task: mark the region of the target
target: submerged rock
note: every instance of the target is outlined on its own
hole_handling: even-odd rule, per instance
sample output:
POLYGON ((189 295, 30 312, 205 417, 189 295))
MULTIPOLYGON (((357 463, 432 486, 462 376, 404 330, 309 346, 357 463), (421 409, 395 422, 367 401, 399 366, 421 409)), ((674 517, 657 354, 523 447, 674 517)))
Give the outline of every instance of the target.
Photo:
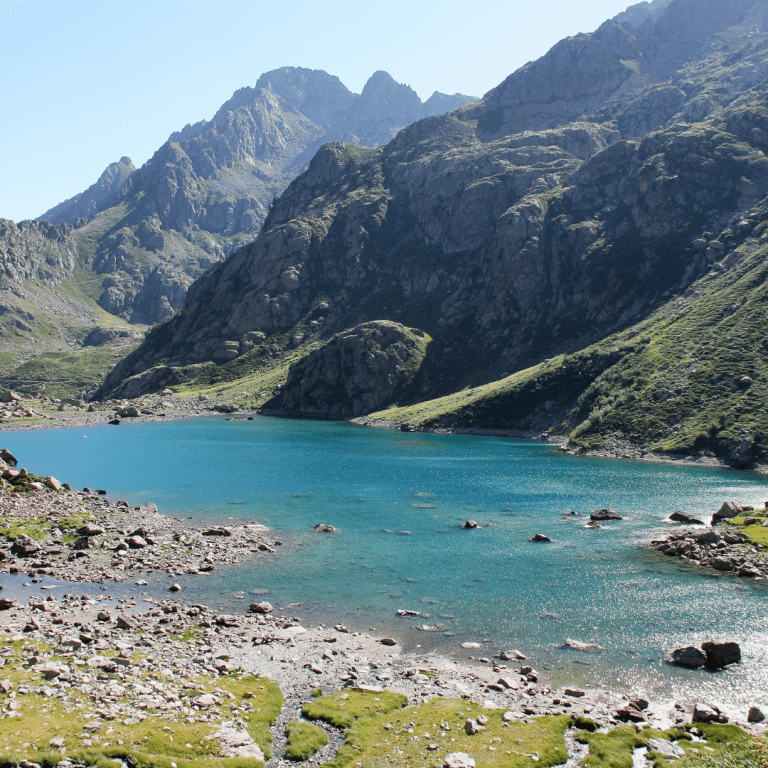
POLYGON ((549 537, 543 534, 537 533, 529 540, 532 542, 550 543, 553 541, 549 537))
POLYGON ((679 510, 674 512, 669 516, 669 520, 685 524, 692 525, 703 525, 704 523, 700 520, 682 511, 679 510))
POLYGON ((725 642, 721 643, 711 642, 704 642, 701 647, 706 656, 706 667, 711 670, 719 670, 730 664, 739 663, 741 660, 741 650, 739 644, 735 642, 725 642))
POLYGON ((706 665, 707 659, 706 654, 698 648, 690 646, 673 650, 668 656, 667 660, 671 663, 675 665, 693 669, 702 668, 706 665))
POLYGON ((590 520, 599 522, 617 520, 618 522, 624 518, 615 511, 611 509, 604 508, 591 513, 590 516, 590 520))
POLYGON ((327 533, 336 533, 337 529, 331 525, 325 524, 318 524, 313 527, 314 532, 327 533))

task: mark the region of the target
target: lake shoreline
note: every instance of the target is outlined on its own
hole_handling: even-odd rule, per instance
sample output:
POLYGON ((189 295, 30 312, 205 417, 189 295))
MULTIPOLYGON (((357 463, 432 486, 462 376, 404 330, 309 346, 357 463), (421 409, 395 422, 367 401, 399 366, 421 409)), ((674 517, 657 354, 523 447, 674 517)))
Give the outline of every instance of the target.
MULTIPOLYGON (((437 696, 455 696, 510 711, 523 723, 538 715, 583 715, 612 726, 622 721, 630 700, 644 697, 644 692, 593 686, 554 686, 552 680, 528 666, 523 652, 499 649, 495 655, 478 642, 461 645, 466 661, 437 653, 406 652, 400 641, 336 626, 303 627, 296 617, 278 617, 267 602, 253 603, 248 611, 222 615, 215 610, 178 601, 184 590, 173 579, 188 575, 200 578, 215 568, 250 566, 257 569, 260 558, 277 556, 281 544, 270 531, 256 523, 227 526, 194 526, 181 519, 162 515, 152 503, 133 508, 125 501, 111 502, 103 490, 72 491, 53 478, 28 478, 16 485, 18 476, 3 480, 4 491, 0 496, 0 512, 6 520, 15 519, 19 526, 10 550, 0 552, 1 572, 28 576, 27 589, 39 588, 41 597, 21 602, 8 597, 1 599, 0 624, 12 635, 42 640, 53 633, 63 641, 72 637, 82 645, 83 623, 99 635, 101 626, 109 629, 112 644, 134 642, 137 626, 162 638, 172 622, 177 635, 202 631, 213 658, 224 657, 242 669, 266 675, 279 683, 295 712, 315 686, 337 691, 346 687, 385 688, 407 694, 410 703, 419 704, 437 696), (120 584, 122 620, 106 610, 107 618, 78 615, 83 601, 65 605, 51 596, 83 584, 99 585, 110 602, 109 583, 120 584), (161 611, 154 619, 143 618, 137 602, 141 595, 145 603, 161 611), (46 519, 36 538, 26 537, 22 529, 46 519), (163 586, 147 583, 150 573, 166 581, 163 586), (126 590, 132 581, 137 590, 131 595, 126 590)), ((662 729, 691 721, 694 701, 683 706, 665 696, 650 701, 647 711, 629 712, 636 720, 662 729)), ((747 709, 722 707, 731 721, 747 727, 747 709)), ((766 733, 764 725, 750 725, 752 732, 766 733)), ((91 609, 105 603, 89 596, 91 609)), ((766 705, 755 696, 754 705, 766 705)))
POLYGON ((517 430, 468 427, 425 427, 413 428, 405 422, 373 419, 364 416, 348 419, 348 423, 370 428, 394 430, 416 433, 448 435, 466 435, 508 438, 550 444, 560 452, 571 456, 644 461, 644 462, 682 466, 707 467, 751 471, 768 475, 768 464, 759 464, 743 469, 734 467, 723 460, 711 456, 661 453, 629 446, 620 446, 591 449, 569 445, 567 436, 545 434, 538 432, 528 432, 517 430))

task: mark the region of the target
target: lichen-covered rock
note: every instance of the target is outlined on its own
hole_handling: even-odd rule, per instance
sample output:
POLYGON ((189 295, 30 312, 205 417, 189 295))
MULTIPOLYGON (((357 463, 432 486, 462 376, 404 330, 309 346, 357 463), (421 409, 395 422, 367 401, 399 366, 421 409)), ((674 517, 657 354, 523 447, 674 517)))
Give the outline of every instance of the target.
POLYGON ((430 340, 423 332, 389 321, 374 321, 359 325, 336 336, 320 349, 310 354, 292 367, 281 395, 282 406, 288 414, 327 418, 346 418, 369 413, 391 403, 404 393, 418 371, 430 340))

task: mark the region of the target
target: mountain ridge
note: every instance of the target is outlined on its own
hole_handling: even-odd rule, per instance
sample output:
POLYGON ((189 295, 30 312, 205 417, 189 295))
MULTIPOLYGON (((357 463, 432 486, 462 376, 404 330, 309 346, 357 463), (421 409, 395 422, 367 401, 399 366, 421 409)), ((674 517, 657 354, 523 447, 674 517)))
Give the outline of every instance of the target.
MULTIPOLYGON (((742 247, 744 240, 733 231, 733 220, 760 221, 760 202, 768 192, 766 149, 768 9, 755 1, 672 0, 657 18, 638 27, 608 21, 594 33, 559 42, 545 57, 520 69, 478 102, 449 115, 415 122, 381 148, 371 150, 338 143, 323 146, 307 168, 274 203, 258 239, 210 271, 190 289, 182 313, 151 332, 142 346, 117 366, 97 394, 132 394, 189 381, 235 381, 245 373, 257 381, 261 370, 273 372, 276 358, 312 350, 363 322, 390 321, 424 333, 432 339, 408 390, 414 402, 488 384, 562 354, 572 355, 652 316, 656 310, 706 277, 721 256, 742 247)), ((261 399, 270 407, 281 407, 281 395, 261 399)))

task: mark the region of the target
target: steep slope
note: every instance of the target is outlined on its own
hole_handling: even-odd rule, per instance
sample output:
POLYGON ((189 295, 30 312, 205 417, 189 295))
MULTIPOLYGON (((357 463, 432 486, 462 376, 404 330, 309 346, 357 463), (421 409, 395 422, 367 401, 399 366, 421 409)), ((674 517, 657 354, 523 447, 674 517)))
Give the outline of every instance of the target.
POLYGON ((76 239, 70 226, 28 221, 18 224, 0 218, 0 387, 18 389, 25 392, 44 391, 51 395, 78 396, 82 393, 92 392, 98 382, 115 362, 136 346, 141 333, 103 311, 82 289, 76 239))
POLYGON ((110 207, 116 203, 118 193, 128 177, 136 170, 130 158, 122 157, 118 162, 110 164, 102 174, 96 183, 83 192, 63 202, 49 210, 36 220, 41 221, 46 221, 52 224, 65 224, 74 225, 81 219, 90 219, 103 210, 110 207))
MULTIPOLYGON (((607 22, 596 33, 561 42, 544 58, 518 71, 478 103, 450 115, 417 122, 379 150, 366 150, 342 144, 324 146, 305 173, 275 202, 258 240, 213 269, 190 289, 182 314, 152 332, 143 345, 116 368, 98 394, 137 392, 184 381, 203 373, 206 380, 256 376, 290 351, 292 358, 361 323, 387 319, 421 331, 433 339, 406 395, 406 402, 482 386, 561 355, 573 355, 641 322, 710 273, 721 256, 739 248, 760 220, 761 202, 768 192, 768 105, 764 96, 768 75, 768 9, 761 3, 744 1, 673 0, 656 20, 638 27, 607 22)), ((577 377, 554 377, 562 391, 559 399, 533 375, 527 408, 553 411, 537 427, 563 423, 577 401, 614 360, 613 349, 587 363, 577 377)), ((568 423, 575 439, 591 439, 582 419, 575 410, 568 423)), ((666 440, 667 432, 654 437, 647 430, 641 440, 666 440)), ((732 451, 725 439, 711 450, 732 451)), ((278 395, 269 406, 286 405, 278 395)))
POLYGON ((101 307, 134 323, 156 323, 180 308, 190 282, 239 246, 256 238, 271 202, 307 164, 321 143, 338 138, 373 147, 391 139, 401 128, 426 115, 450 110, 473 100, 469 97, 435 94, 425 105, 408 86, 398 84, 385 72, 375 72, 360 95, 352 94, 337 78, 320 71, 288 67, 263 75, 253 88, 241 88, 212 118, 174 133, 143 167, 135 171, 127 158, 109 168, 96 185, 41 217, 80 226, 75 233, 86 266, 102 277, 102 290, 98 298, 101 307))

